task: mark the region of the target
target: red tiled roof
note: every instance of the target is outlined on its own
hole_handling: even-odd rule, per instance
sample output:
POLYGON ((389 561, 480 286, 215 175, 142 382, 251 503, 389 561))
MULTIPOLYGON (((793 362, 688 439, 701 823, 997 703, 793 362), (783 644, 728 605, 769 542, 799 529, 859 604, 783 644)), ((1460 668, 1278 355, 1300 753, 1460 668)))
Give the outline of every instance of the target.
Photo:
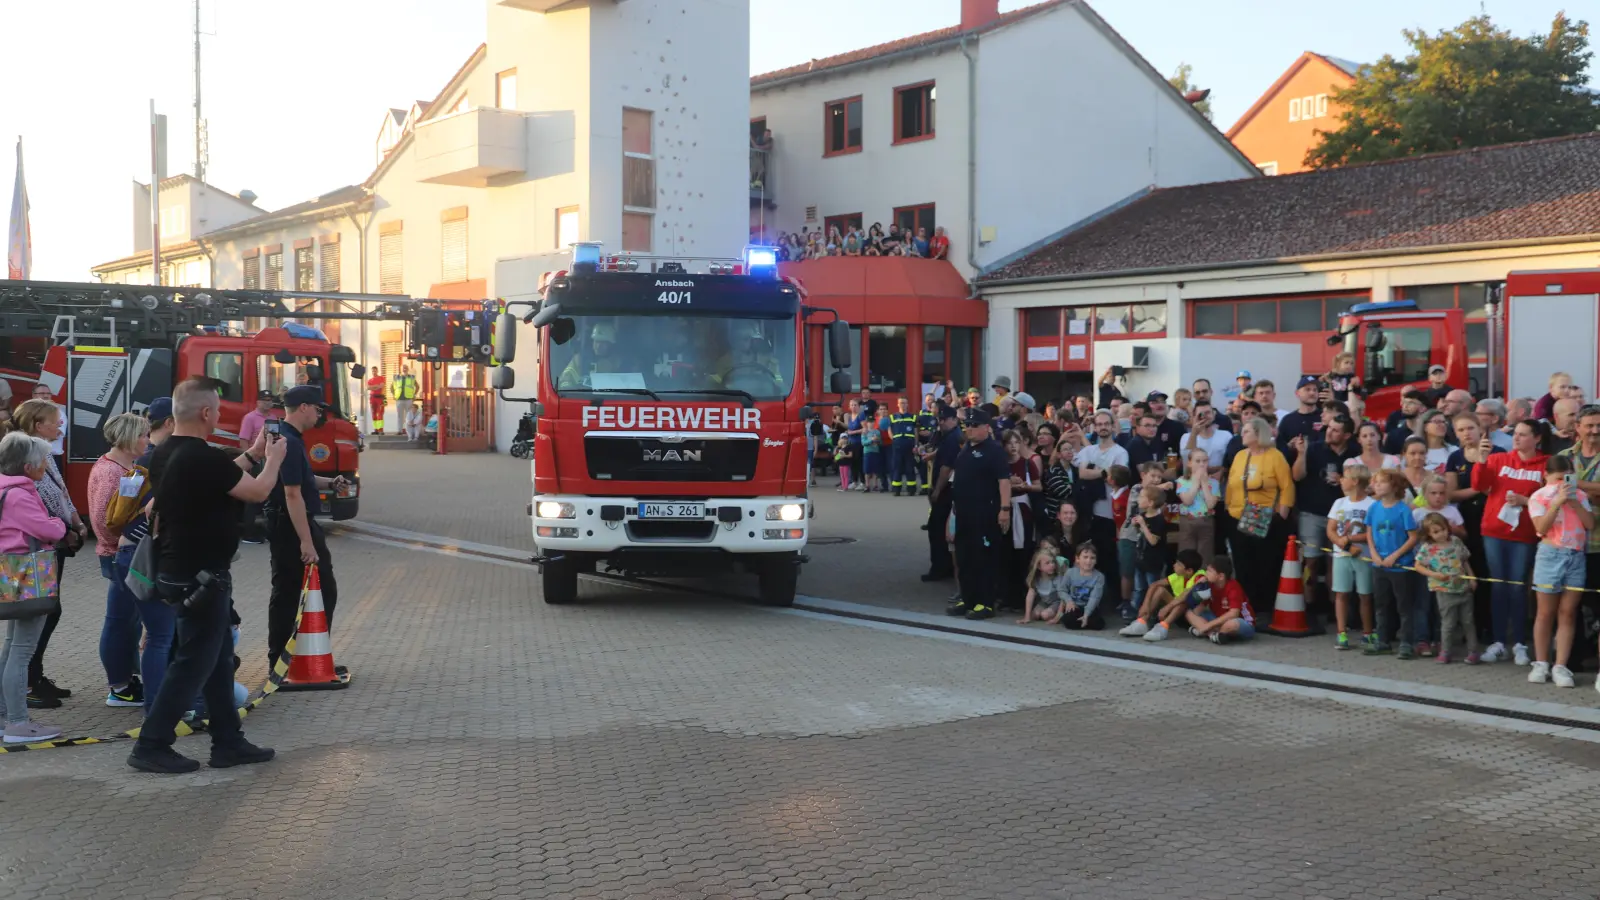
POLYGON ((1358 256, 1373 252, 1515 242, 1534 239, 1600 235, 1600 131, 1589 134, 1481 148, 1287 175, 1160 189, 982 277, 980 281, 1112 274, 1133 270, 1261 264, 1314 256, 1358 256))
POLYGON ((956 25, 841 54, 754 76, 750 83, 755 87, 792 77, 818 73, 905 51, 929 47, 966 36, 980 34, 997 29, 1048 10, 1071 3, 1077 0, 1048 0, 1037 4, 1000 14, 998 18, 976 28, 965 30, 956 25))

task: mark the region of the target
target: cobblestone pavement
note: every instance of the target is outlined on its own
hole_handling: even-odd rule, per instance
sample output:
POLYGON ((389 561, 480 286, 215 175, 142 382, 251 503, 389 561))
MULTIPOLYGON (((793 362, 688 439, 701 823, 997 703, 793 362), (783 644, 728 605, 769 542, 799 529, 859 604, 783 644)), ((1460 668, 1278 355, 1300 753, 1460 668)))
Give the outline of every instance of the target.
MULTIPOLYGON (((532 551, 525 507, 530 493, 528 463, 502 454, 458 454, 439 457, 424 453, 388 451, 366 455, 362 521, 485 544, 532 551), (396 480, 408 486, 401 492, 391 488, 396 480)), ((799 588, 802 594, 928 614, 943 609, 954 583, 923 584, 918 578, 927 568, 926 534, 919 528, 928 514, 926 499, 838 493, 828 481, 811 492, 818 509, 812 535, 822 540, 807 546, 812 562, 803 568, 799 588)), ((1430 660, 1400 661, 1392 657, 1374 659, 1333 650, 1331 637, 1288 639, 1264 636, 1250 644, 1217 648, 1204 641, 1172 640, 1163 645, 1196 652, 1316 668, 1343 675, 1360 675, 1471 690, 1551 703, 1594 708, 1600 705, 1592 673, 1579 673, 1576 691, 1526 683, 1527 669, 1505 664, 1470 667, 1458 664, 1441 666, 1430 660)), ((754 579, 737 576, 689 585, 754 595, 754 579)), ((1117 638, 1109 627, 1103 634, 1135 649, 1150 646, 1143 641, 1117 638)))
MULTIPOLYGON (((695 596, 585 584, 585 603, 559 608, 541 604, 531 568, 334 537, 343 593, 333 644, 357 680, 347 692, 274 696, 246 723, 249 736, 281 751, 272 764, 162 779, 124 769, 125 746, 81 747, 0 757, 0 897, 372 897, 932 898, 1017 897, 1579 897, 1600 891, 1593 860, 1600 789, 1594 744, 1449 723, 1409 713, 873 628, 695 596)), ((62 643, 61 669, 86 678, 84 640, 62 643)), ((244 588, 246 622, 255 626, 261 601, 244 588)), ((179 750, 203 756, 204 736, 181 740, 179 750)))

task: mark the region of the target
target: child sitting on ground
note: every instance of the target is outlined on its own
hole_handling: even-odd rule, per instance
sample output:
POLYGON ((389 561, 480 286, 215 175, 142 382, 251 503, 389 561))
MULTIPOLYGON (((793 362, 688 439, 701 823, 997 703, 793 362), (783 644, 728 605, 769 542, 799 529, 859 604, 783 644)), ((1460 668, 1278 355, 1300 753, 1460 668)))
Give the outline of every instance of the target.
POLYGON ((1025 601, 1024 615, 1017 623, 1024 624, 1034 621, 1042 621, 1057 625, 1061 618, 1063 601, 1061 563, 1058 549, 1053 541, 1046 539, 1041 542, 1031 561, 1026 578, 1028 589, 1025 601))
POLYGON ((1169 627, 1188 607, 1182 599, 1198 580, 1203 579, 1203 558, 1199 552, 1190 547, 1178 551, 1172 574, 1150 586, 1137 618, 1118 633, 1123 636, 1134 637, 1142 636, 1149 641, 1160 641, 1168 636, 1169 627))
POLYGON ((1252 638, 1255 634, 1253 612, 1241 586, 1233 578, 1233 566, 1230 558, 1224 555, 1217 555, 1205 571, 1206 581, 1196 583, 1190 593, 1195 599, 1208 601, 1208 605, 1197 605, 1185 612, 1191 634, 1200 638, 1207 638, 1216 644, 1252 638))
POLYGON ((1473 610, 1473 576, 1468 549, 1441 514, 1429 512, 1421 521, 1419 530, 1423 536, 1416 553, 1415 570, 1427 578, 1429 589, 1434 592, 1441 622, 1437 661, 1442 664, 1451 662, 1449 651, 1458 625, 1463 632, 1468 652, 1463 660, 1467 664, 1477 664, 1480 660, 1473 610))
POLYGON ((1106 582, 1103 574, 1096 569, 1097 553, 1092 543, 1086 542, 1078 546, 1075 552, 1076 567, 1066 572, 1059 589, 1063 596, 1061 624, 1070 630, 1100 630, 1103 626, 1103 621, 1097 610, 1104 594, 1106 582))

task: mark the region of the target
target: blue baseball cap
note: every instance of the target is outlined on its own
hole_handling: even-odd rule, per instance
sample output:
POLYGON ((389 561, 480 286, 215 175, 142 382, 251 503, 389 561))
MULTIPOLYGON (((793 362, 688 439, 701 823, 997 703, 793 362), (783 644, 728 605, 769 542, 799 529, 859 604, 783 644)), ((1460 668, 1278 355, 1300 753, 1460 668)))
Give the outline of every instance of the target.
POLYGON ((1240 370, 1235 377, 1236 377, 1236 380, 1241 378, 1246 379, 1252 379, 1251 371, 1245 370, 1240 370))
POLYGON ((288 408, 309 404, 319 406, 325 404, 321 388, 309 385, 300 385, 291 388, 283 393, 283 407, 288 408))
POLYGON ((154 399, 148 406, 145 413, 147 420, 154 424, 159 423, 171 418, 173 414, 172 401, 171 397, 164 396, 154 399))

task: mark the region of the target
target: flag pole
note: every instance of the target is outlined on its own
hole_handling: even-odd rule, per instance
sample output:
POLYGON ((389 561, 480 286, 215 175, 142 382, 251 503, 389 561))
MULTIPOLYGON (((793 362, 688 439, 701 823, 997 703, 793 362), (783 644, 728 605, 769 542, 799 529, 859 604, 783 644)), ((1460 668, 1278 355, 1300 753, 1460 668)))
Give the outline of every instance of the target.
POLYGON ((159 185, 160 173, 158 123, 155 107, 155 101, 150 99, 150 110, 151 181, 150 186, 150 220, 152 249, 152 285, 161 286, 159 208, 159 185))

